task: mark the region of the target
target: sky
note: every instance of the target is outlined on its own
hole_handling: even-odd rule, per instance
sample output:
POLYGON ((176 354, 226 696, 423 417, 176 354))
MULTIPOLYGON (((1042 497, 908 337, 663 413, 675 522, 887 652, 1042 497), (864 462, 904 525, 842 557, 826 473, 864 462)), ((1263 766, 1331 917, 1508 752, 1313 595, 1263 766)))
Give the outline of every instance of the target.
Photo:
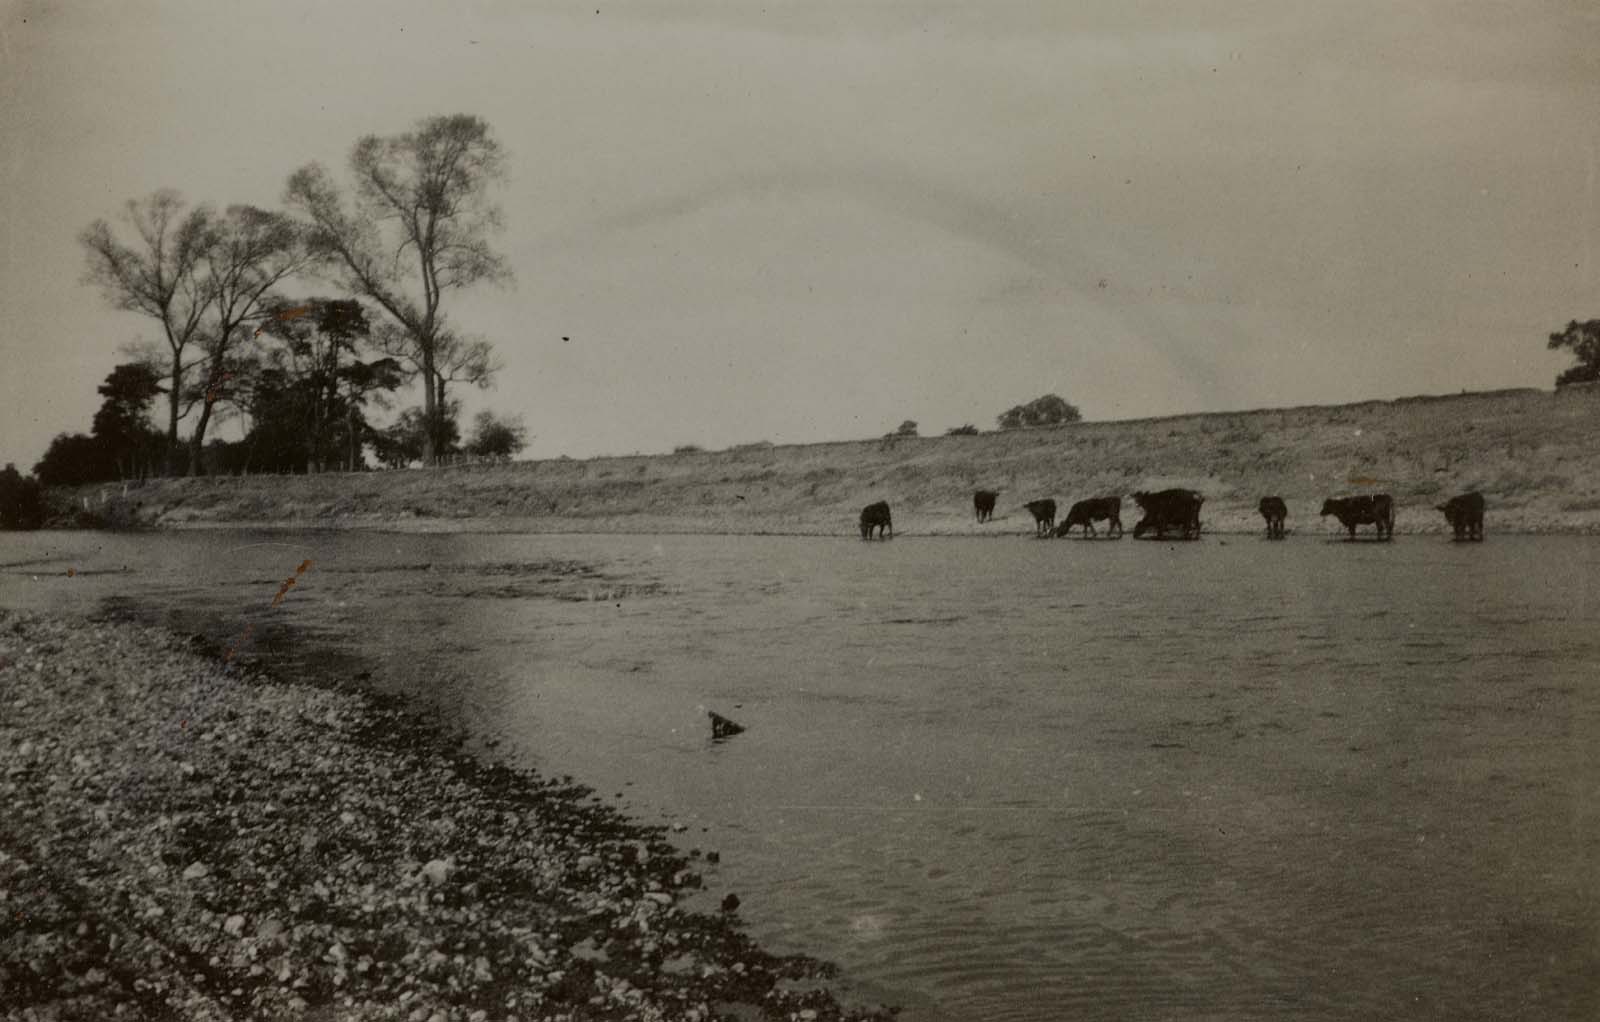
MULTIPOLYGON (((280 208, 287 175, 316 160, 345 182, 349 149, 360 135, 400 133, 431 114, 472 113, 488 121, 505 150, 504 229, 494 240, 516 280, 451 296, 447 310, 460 330, 491 340, 503 366, 494 389, 469 395, 466 408, 521 415, 532 437, 526 456, 591 455, 879 436, 911 418, 929 435, 969 422, 988 429, 1006 408, 1054 392, 1098 420, 1550 384, 1570 358, 1546 350, 1546 336, 1572 319, 1600 318, 1600 9, 1589 0, 1041 2, 761 2, 546 3, 44 2, 0 1, 0 460, 31 466, 56 432, 88 430, 102 381, 129 342, 157 339, 155 323, 111 308, 83 279, 82 228, 163 186, 193 201, 280 208)), ((303 281, 296 294, 329 294, 327 283, 303 281)))

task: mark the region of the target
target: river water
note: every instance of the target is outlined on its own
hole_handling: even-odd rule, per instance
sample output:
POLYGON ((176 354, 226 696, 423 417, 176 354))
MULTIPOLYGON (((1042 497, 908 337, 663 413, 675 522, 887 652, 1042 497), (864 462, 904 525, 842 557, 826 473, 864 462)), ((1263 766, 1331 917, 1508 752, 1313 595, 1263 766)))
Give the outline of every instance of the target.
POLYGON ((1212 537, 1194 544, 927 538, 878 543, 812 538, 208 531, 141 535, 69 533, 0 536, 0 605, 86 611, 122 607, 304 670, 371 671, 371 685, 423 699, 510 759, 583 781, 643 820, 683 824, 682 844, 721 851, 706 898, 737 891, 754 934, 772 947, 836 960, 859 996, 902 1004, 907 1019, 1600 1019, 1600 541, 1574 537, 1493 537, 1483 545, 1407 536, 1388 544, 1212 537), (707 709, 744 723, 744 735, 712 743, 707 709), (311 560, 274 608, 283 581, 311 560))

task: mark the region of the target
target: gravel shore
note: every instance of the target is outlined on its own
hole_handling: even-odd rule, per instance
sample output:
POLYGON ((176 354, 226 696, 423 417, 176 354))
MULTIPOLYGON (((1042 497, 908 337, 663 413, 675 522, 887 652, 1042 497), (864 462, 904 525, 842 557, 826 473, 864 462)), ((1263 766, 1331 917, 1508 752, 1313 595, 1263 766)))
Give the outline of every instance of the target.
POLYGON ((166 632, 127 624, 61 620, 0 612, 0 1018, 16 1020, 313 1018, 469 1022, 506 1019, 887 1019, 888 1010, 841 1006, 827 982, 831 967, 814 959, 765 953, 738 927, 735 898, 724 912, 689 911, 679 903, 716 876, 708 857, 678 852, 660 829, 630 821, 576 785, 475 761, 428 722, 368 695, 298 684, 225 665, 166 632))

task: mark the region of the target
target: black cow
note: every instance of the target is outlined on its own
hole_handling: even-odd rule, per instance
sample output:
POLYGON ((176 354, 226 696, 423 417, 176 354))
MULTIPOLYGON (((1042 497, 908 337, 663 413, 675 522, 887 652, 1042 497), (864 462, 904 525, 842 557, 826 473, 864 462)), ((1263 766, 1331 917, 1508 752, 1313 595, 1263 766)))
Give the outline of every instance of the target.
POLYGON ((871 539, 875 528, 880 539, 886 538, 884 534, 887 530, 887 538, 892 538, 893 533, 890 507, 887 502, 880 501, 864 507, 860 516, 860 529, 863 540, 871 539))
POLYGON ((1198 539, 1201 531, 1200 512, 1204 499, 1198 492, 1186 489, 1170 489, 1152 493, 1140 492, 1133 495, 1144 516, 1134 527, 1133 534, 1136 539, 1153 530, 1157 539, 1164 539, 1168 530, 1178 530, 1182 538, 1188 540, 1198 539))
POLYGON ((1394 519, 1393 499, 1387 494, 1377 494, 1325 499, 1320 516, 1334 515, 1349 532, 1349 538, 1353 541, 1358 525, 1375 525, 1379 539, 1392 539, 1394 519))
POLYGON ((1055 532, 1056 537, 1065 537, 1074 526, 1083 526, 1083 536, 1088 537, 1097 534, 1092 522, 1100 520, 1109 520, 1108 534, 1122 535, 1123 527, 1120 518, 1122 500, 1120 496, 1108 496, 1078 501, 1071 506, 1065 519, 1055 532))
POLYGON ((1054 527, 1056 512, 1056 502, 1052 499, 1040 499, 1025 503, 1025 507, 1034 517, 1036 525, 1036 535, 1048 535, 1054 527))
POLYGON ((974 493, 974 505, 977 521, 981 523, 992 519, 992 517, 998 494, 993 491, 979 490, 974 493))
POLYGON ((1437 506, 1437 510, 1443 512, 1453 531, 1455 541, 1467 540, 1482 541, 1485 509, 1485 499, 1480 493, 1473 491, 1453 497, 1444 504, 1437 506))
POLYGON ((1259 506, 1259 511, 1266 523, 1267 538, 1272 539, 1284 539, 1285 531, 1284 527, 1287 514, 1287 507, 1285 502, 1281 497, 1273 496, 1262 497, 1259 506))

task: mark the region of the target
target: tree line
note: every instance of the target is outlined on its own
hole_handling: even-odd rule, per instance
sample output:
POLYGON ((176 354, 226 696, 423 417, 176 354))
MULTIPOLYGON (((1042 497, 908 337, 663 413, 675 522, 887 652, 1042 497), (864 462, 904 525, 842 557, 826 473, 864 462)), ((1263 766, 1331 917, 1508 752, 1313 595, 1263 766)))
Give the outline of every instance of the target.
POLYGON ((459 426, 460 388, 490 386, 499 368, 489 341, 460 332, 446 314, 453 295, 476 284, 509 282, 510 272, 489 242, 502 220, 490 191, 504 179, 504 153, 486 121, 466 114, 425 118, 400 135, 363 137, 351 148, 346 182, 314 162, 295 171, 284 186, 284 210, 190 203, 170 188, 126 203, 116 223, 98 218, 79 235, 86 278, 112 307, 141 317, 155 327, 159 339, 124 349, 127 356, 98 387, 104 401, 88 433, 57 436, 34 472, 44 485, 206 472, 360 470, 368 448, 385 464, 434 463, 456 452, 505 457, 521 450, 527 437, 520 422, 481 412, 465 444, 459 426), (418 387, 422 406, 402 410, 385 429, 373 425, 373 412, 392 409, 398 391, 418 387), (207 440, 224 417, 242 421, 244 439, 233 444, 207 440), (335 295, 295 293, 318 281, 335 295), (158 404, 160 429, 151 421, 158 404))

